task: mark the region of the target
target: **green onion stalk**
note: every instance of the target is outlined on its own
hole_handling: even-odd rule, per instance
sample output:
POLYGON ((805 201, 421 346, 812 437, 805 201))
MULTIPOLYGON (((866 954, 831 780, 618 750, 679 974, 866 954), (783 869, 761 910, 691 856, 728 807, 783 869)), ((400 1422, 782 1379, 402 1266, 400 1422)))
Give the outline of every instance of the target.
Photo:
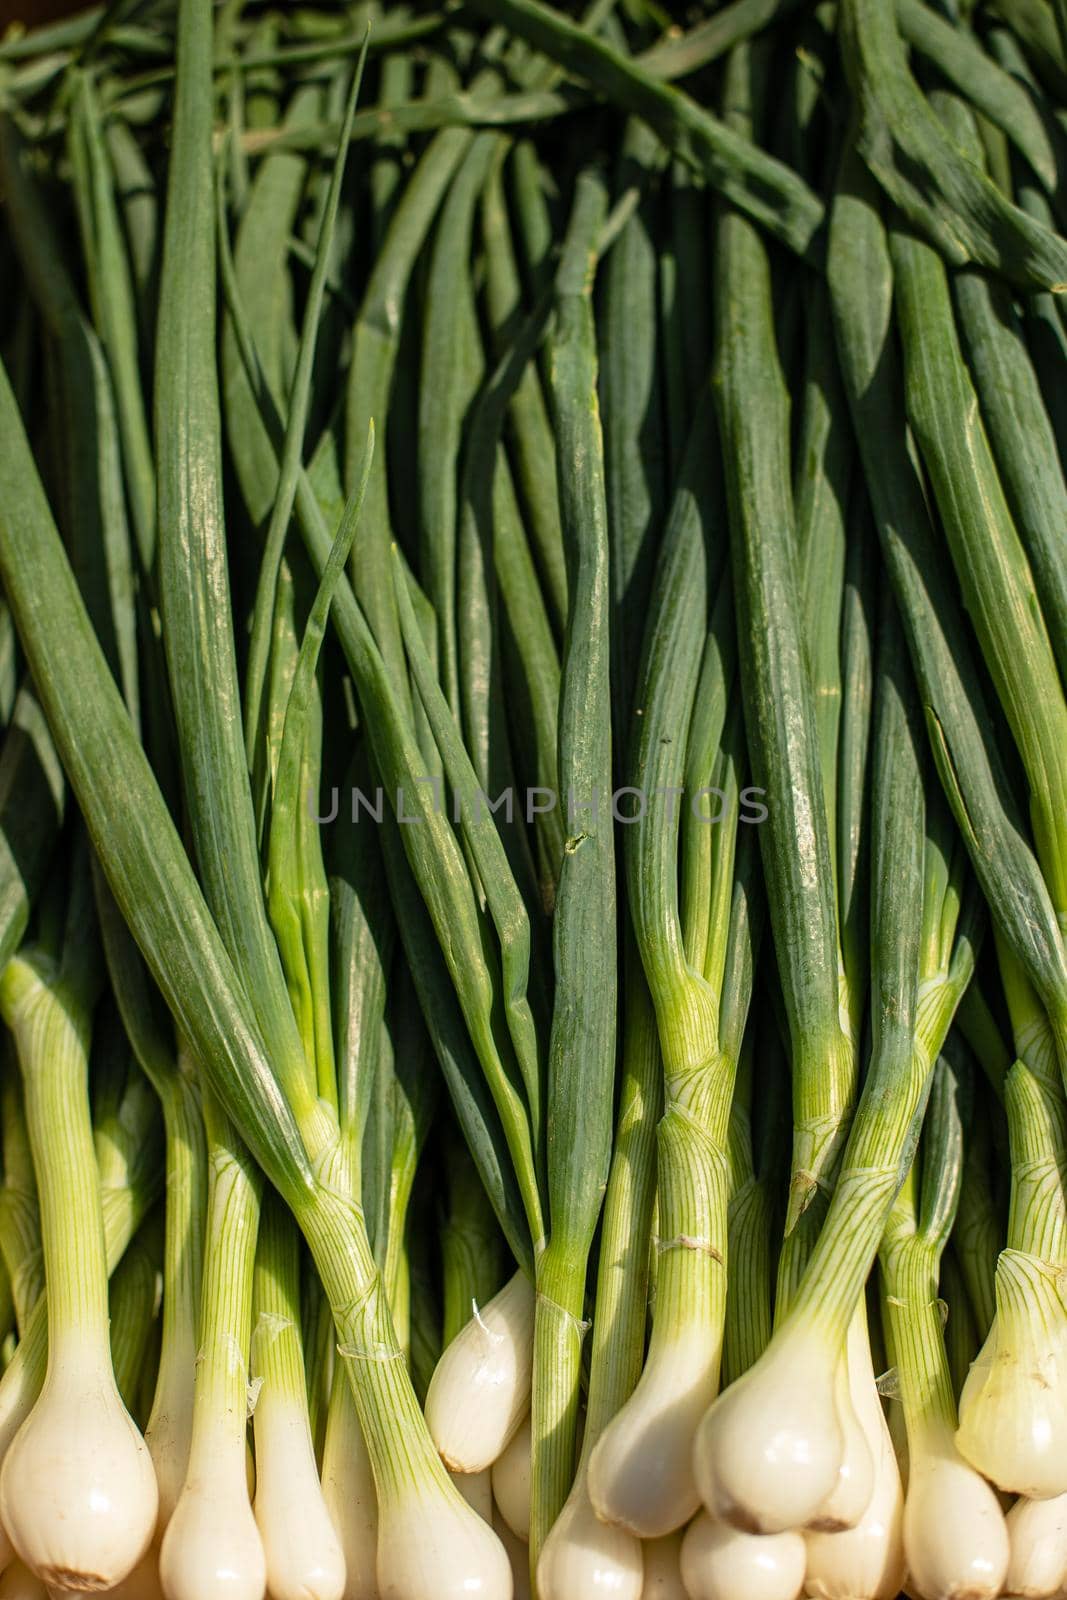
POLYGON ((997 1260, 995 1282, 996 1310, 990 1330, 960 1396, 957 1445, 962 1455, 998 1487, 1033 1499, 1052 1499, 1067 1491, 1062 1462, 1064 1432, 1063 1335, 1065 1315, 1062 1287, 1067 1219, 1064 1203, 1064 1183, 1067 1172, 1067 1110, 1051 1031, 1037 995, 1005 945, 1000 945, 1000 963, 1018 1059, 1004 1080, 1012 1179, 1006 1247, 997 1260))
POLYGON ((732 613, 722 575, 726 552, 708 396, 699 409, 668 525, 651 604, 636 704, 642 707, 633 762, 633 788, 646 812, 626 830, 628 896, 636 942, 656 1012, 664 1072, 664 1114, 657 1132, 658 1203, 656 1308, 648 1356, 637 1388, 605 1430, 589 1463, 589 1493, 599 1516, 641 1538, 664 1537, 688 1520, 699 1504, 690 1461, 695 1428, 717 1389, 726 1293, 727 1135, 736 1061, 750 984, 741 955, 749 929, 731 929, 741 783, 736 719, 727 712, 733 673, 732 613), (702 809, 701 823, 681 821, 692 804, 702 809), (692 720, 696 730, 686 742, 675 734, 692 720), (685 909, 679 903, 679 882, 685 886, 685 909))
POLYGON ((253 1274, 263 1179, 208 1089, 202 1100, 207 1149, 208 1179, 204 1252, 189 1446, 184 1481, 160 1544, 159 1570, 164 1589, 178 1600, 221 1594, 228 1588, 250 1597, 264 1593, 267 1571, 263 1546, 249 1500, 246 1473, 246 1445, 253 1274))
POLYGON ((938 1287, 939 1262, 951 1230, 959 1190, 963 1139, 955 1081, 944 1057, 936 1068, 920 1151, 890 1213, 880 1251, 884 1323, 896 1371, 907 1434, 908 1474, 903 1530, 909 1585, 922 1600, 959 1592, 990 1600, 1001 1592, 1010 1557, 1006 1522, 994 1490, 964 1459, 955 1445, 956 1409, 944 1343, 938 1287))
MULTIPOLYGON (((159 1149, 156 1134, 156 1107, 150 1090, 138 1074, 126 1085, 117 1104, 111 1105, 106 1124, 95 1129, 97 1172, 104 1231, 104 1243, 108 1272, 113 1272, 156 1195, 158 1184, 159 1149)), ((0 1382, 0 1456, 4 1455, 38 1399, 46 1373, 48 1353, 48 1313, 42 1268, 41 1291, 26 1315, 22 1336, 0 1382)), ((8 1558, 14 1552, 5 1538, 8 1558)))
MULTIPOLYGON (((788 1080, 774 1027, 752 1023, 746 1033, 740 1059, 730 1127, 731 1191, 728 1219, 729 1273, 723 1353, 723 1372, 726 1384, 736 1382, 759 1358, 771 1338, 775 1248, 772 1238, 775 1220, 776 1178, 788 1143, 788 1080), (752 1073, 756 1059, 760 1062, 763 1113, 754 1147, 751 1120, 752 1073)), ((730 1526, 702 1508, 685 1529, 677 1556, 685 1594, 710 1600, 722 1593, 757 1594, 770 1597, 798 1592, 806 1561, 804 1536, 793 1530, 771 1535, 750 1533, 730 1526)))
MULTIPOLYGON (((537 1594, 544 1600, 567 1600, 576 1593, 641 1599, 649 1579, 649 1548, 625 1528, 604 1522, 595 1511, 589 1492, 589 1468, 598 1443, 637 1385, 644 1361, 646 1311, 656 1179, 656 1130, 662 1106, 662 1065, 655 1014, 647 987, 636 970, 628 987, 623 1019, 621 1074, 614 1149, 604 1203, 593 1314, 586 1412, 580 1457, 568 1496, 542 1547, 536 1569, 537 1594)), ((631 946, 623 957, 636 965, 637 955, 631 946)), ((497 1484, 500 1474, 494 1470, 494 1491, 504 1511, 497 1484)), ((531 1516, 527 1483, 527 1527, 531 1516)))
POLYGON ((891 1592, 899 1582, 899 1544, 894 1549, 892 1500, 900 1485, 881 1418, 863 1315, 863 1288, 921 1121, 936 1056, 973 969, 977 910, 972 898, 963 899, 963 863, 944 810, 923 794, 921 729, 899 631, 890 612, 883 617, 878 673, 875 741, 871 943, 874 1051, 821 1230, 764 1357, 714 1407, 698 1440, 698 1468, 706 1498, 719 1493, 718 1474, 740 1475, 744 1465, 765 1484, 774 1468, 790 1484, 789 1443, 820 1468, 807 1474, 825 1485, 820 1507, 817 1482, 800 1489, 810 1508, 768 1504, 762 1514, 767 1532, 812 1521, 811 1558, 827 1565, 824 1579, 837 1593, 851 1559, 882 1566, 862 1574, 872 1593, 891 1592), (871 1459, 856 1536, 819 1526, 843 1463, 850 1463, 852 1443, 834 1419, 843 1410, 837 1389, 841 1348, 848 1351, 850 1390, 862 1409, 858 1420, 871 1459), (774 1446, 753 1442, 762 1420, 777 1435, 774 1446), (867 1512, 882 1530, 881 1540, 868 1538, 867 1512))
MULTIPOLYGON (((178 102, 172 160, 175 170, 170 206, 175 228, 163 281, 171 328, 160 327, 160 372, 164 402, 156 437, 169 454, 160 475, 164 615, 186 767, 187 791, 235 832, 232 845, 211 863, 212 837, 205 816, 190 818, 225 940, 208 912, 133 731, 114 694, 54 529, 6 380, 2 388, 6 439, 16 445, 4 478, 4 528, 35 526, 51 556, 53 586, 47 616, 33 603, 21 614, 25 638, 36 635, 39 670, 54 689, 53 714, 63 704, 68 721, 62 753, 77 780, 112 890, 209 1082, 262 1168, 282 1190, 311 1246, 333 1309, 375 1473, 381 1518, 378 1558, 379 1583, 440 1595, 442 1574, 463 1585, 475 1570, 491 1592, 505 1593, 511 1579, 502 1549, 451 1487, 432 1445, 397 1348, 356 1197, 329 1184, 329 1116, 309 1078, 269 926, 261 939, 262 896, 251 830, 252 810, 239 730, 211 726, 237 706, 235 694, 196 696, 206 657, 215 651, 216 689, 233 676, 220 626, 229 619, 215 607, 207 634, 197 632, 206 615, 183 588, 201 570, 185 556, 179 570, 176 545, 187 539, 203 551, 217 583, 218 509, 199 500, 215 493, 211 380, 214 359, 211 308, 183 304, 212 283, 210 28, 194 4, 180 13, 178 102), (233 962, 262 981, 248 983, 258 1005, 252 1010, 233 962), (115 813, 114 762, 121 748, 121 817, 115 813), (79 751, 108 752, 108 772, 79 758, 79 751), (248 882, 237 915, 235 885, 251 860, 248 882), (183 533, 166 556, 172 516, 183 533), (69 670, 60 670, 48 638, 66 654, 69 670), (71 698, 80 682, 88 697, 80 708, 71 698), (210 712, 196 722, 193 701, 210 712), (155 910, 181 905, 181 916, 155 910)), ((9 567, 5 587, 31 594, 9 567)), ((354 532, 355 504, 342 533, 354 532)), ((7 554, 21 541, 3 540, 7 554)))
MULTIPOLYGON (((47 1295, 47 1367, 39 1394, 4 1454, 0 1493, 4 1527, 18 1555, 47 1582, 65 1587, 109 1588, 127 1576, 147 1550, 155 1527, 158 1497, 150 1454, 123 1401, 115 1379, 109 1334, 108 1271, 100 1179, 94 1147, 88 1088, 91 1018, 99 983, 99 951, 88 898, 89 867, 83 852, 76 862, 68 925, 60 951, 28 951, 7 964, 0 997, 5 1018, 15 1037, 23 1083, 27 1127, 37 1180, 47 1295)), ((22 1348, 29 1356, 33 1335, 29 1327, 22 1348)))
POLYGON ((299 1297, 299 1237, 288 1211, 277 1197, 268 1195, 263 1204, 253 1280, 251 1362, 256 1471, 254 1514, 264 1552, 268 1593, 277 1600, 299 1600, 310 1595, 340 1600, 345 1586, 345 1557, 321 1489, 313 1445, 304 1370, 299 1297))
POLYGON ((0 1113, 3 1125, 3 1186, 0 1190, 0 1247, 11 1286, 16 1325, 20 1338, 24 1338, 30 1313, 45 1285, 37 1188, 25 1118, 23 1091, 13 1047, 5 1049, 0 1086, 0 1113))
MULTIPOLYGON (((854 1050, 842 1025, 841 970, 831 852, 825 812, 822 757, 794 553, 794 507, 788 472, 787 397, 776 344, 767 252, 755 230, 739 211, 723 210, 718 223, 715 392, 725 468, 745 717, 753 774, 769 814, 758 831, 791 1042, 794 1113, 793 1172, 779 1272, 778 1313, 781 1318, 814 1240, 841 1151, 854 1089, 854 1050)), ((810 1521, 837 1484, 843 1448, 837 1407, 851 1416, 842 1328, 839 1346, 809 1334, 808 1367, 817 1351, 823 1368, 816 1402, 811 1381, 789 1386, 798 1402, 803 1395, 833 1420, 832 1444, 819 1470, 797 1475, 782 1454, 776 1472, 767 1471, 762 1441, 780 1407, 760 1404, 761 1375, 782 1345, 776 1340, 762 1362, 714 1404, 697 1434, 693 1455, 697 1487, 710 1511, 750 1532, 776 1532, 810 1521), (740 1416, 748 1393, 756 1397, 741 1441, 726 1424, 726 1408, 740 1416), (730 1433, 729 1448, 715 1446, 730 1433)), ((762 76, 762 59, 738 46, 728 69, 727 100, 734 126, 750 128, 762 76)), ((862 1493, 857 1493, 848 1520, 862 1514, 862 1493)), ((859 1439, 856 1464, 863 1466, 865 1450, 859 1439)))
POLYGON ((537 1260, 533 1374, 531 1569, 536 1575, 538 1558, 574 1480, 588 1260, 609 1171, 616 1044, 616 921, 613 820, 605 801, 612 791, 608 544, 602 441, 596 402, 596 335, 592 306, 596 243, 606 210, 606 196, 599 177, 581 174, 555 285, 555 323, 548 352, 560 462, 560 507, 568 565, 569 606, 562 661, 559 720, 559 783, 570 811, 551 934, 556 983, 548 1057, 546 1109, 547 1241, 537 1260))
MULTIPOLYGON (((1067 961, 1052 888, 1027 841, 1028 828, 993 733, 994 715, 956 583, 931 520, 927 491, 905 442, 904 380, 893 321, 894 279, 889 243, 873 182, 857 159, 844 155, 831 214, 828 247, 828 277, 839 360, 882 548, 924 703, 927 729, 941 782, 966 845, 974 871, 1007 941, 1041 998, 1056 1038, 1067 1037, 1067 961)), ((982 570, 983 628, 997 626, 988 614, 990 566, 1000 561, 1017 602, 1027 605, 1028 567, 1019 561, 1017 534, 1004 515, 1003 492, 989 473, 988 448, 972 391, 969 429, 956 448, 940 437, 936 408, 969 389, 952 328, 940 313, 935 317, 937 338, 948 336, 946 348, 921 359, 912 333, 911 408, 921 406, 942 495, 956 482, 961 494, 970 495, 979 471, 992 497, 973 533, 982 570), (960 453, 974 458, 961 465, 960 453)), ((1026 735, 1033 782, 1047 795, 1043 726, 1058 715, 1048 673, 1047 637, 1035 602, 1029 614, 1025 660, 1005 664, 1000 638, 997 672, 1005 692, 1020 673, 1031 673, 1043 696, 1026 735)), ((901 241, 901 264, 921 270, 943 309, 936 257, 928 274, 922 243, 901 241)), ((1059 824, 1042 800, 1044 848, 1054 862, 1059 824)), ((1012 710, 1020 730, 1028 713, 1016 698, 1012 710)), ((1054 779, 1060 757, 1052 752, 1046 775, 1054 779)), ((949 540, 962 556, 959 526, 949 540)), ((914 328, 924 316, 916 303, 914 328)))

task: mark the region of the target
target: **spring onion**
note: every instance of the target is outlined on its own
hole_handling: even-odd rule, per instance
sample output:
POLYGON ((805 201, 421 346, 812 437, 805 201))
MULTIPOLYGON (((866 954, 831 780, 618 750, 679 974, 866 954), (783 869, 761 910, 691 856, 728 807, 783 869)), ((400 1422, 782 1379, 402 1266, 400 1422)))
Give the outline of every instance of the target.
POLYGON ((586 1600, 799 1600, 1062 1600, 1066 1584, 1067 905, 1064 474, 1064 0, 968 7, 742 0, 676 24, 655 4, 405 0, 389 12, 146 0, 0 39, 0 1315, 0 1597, 109 1592, 124 1600, 586 1600))

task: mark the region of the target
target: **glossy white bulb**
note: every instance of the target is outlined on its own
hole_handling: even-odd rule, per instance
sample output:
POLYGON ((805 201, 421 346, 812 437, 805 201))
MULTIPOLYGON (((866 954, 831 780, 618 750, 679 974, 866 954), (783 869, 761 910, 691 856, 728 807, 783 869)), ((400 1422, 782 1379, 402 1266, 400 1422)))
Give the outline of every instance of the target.
POLYGON ((1004 1593, 1020 1600, 1047 1600, 1067 1592, 1067 1494, 1050 1499, 1038 1501, 1022 1498, 1007 1512, 1006 1521, 1010 1546, 1010 1556, 1004 1587, 1004 1593))
POLYGON ((526 1275, 518 1271, 485 1307, 479 1308, 441 1356, 429 1385, 425 1409, 429 1430, 445 1464, 453 1471, 478 1472, 492 1466, 516 1432, 529 1406, 533 1352, 534 1290, 526 1275))
POLYGON ((266 1383, 259 1395, 254 1418, 256 1449, 256 1484, 254 1514, 265 1554, 267 1579, 271 1600, 342 1600, 345 1586, 345 1559, 320 1487, 305 1407, 289 1397, 270 1392, 266 1383))
POLYGON ((693 1468, 693 1444, 698 1426, 715 1394, 719 1363, 713 1335, 704 1327, 653 1342, 637 1388, 599 1437, 589 1461, 589 1495, 598 1516, 644 1539, 662 1537, 684 1525, 699 1506, 700 1498, 693 1468))
POLYGON ((858 1414, 853 1393, 853 1383, 848 1361, 844 1359, 839 1366, 835 1390, 836 1410, 844 1441, 842 1458, 834 1488, 808 1525, 815 1532, 836 1533, 853 1528, 860 1522, 870 1501, 874 1483, 874 1465, 870 1446, 858 1414))
POLYGON ((580 1472, 562 1511, 546 1538, 537 1564, 537 1591, 540 1600, 616 1600, 640 1600, 643 1586, 643 1556, 641 1543, 623 1528, 606 1524, 598 1519, 589 1500, 584 1471, 580 1472))
POLYGON ((775 1533, 802 1527, 813 1518, 836 1485, 846 1443, 836 1409, 836 1381, 840 1351, 804 1330, 774 1338, 760 1359, 712 1404, 699 1426, 694 1445, 693 1465, 697 1486, 707 1509, 718 1519, 751 1533, 775 1533))
POLYGON ((896 1600, 904 1582, 903 1523, 904 1496, 896 1455, 885 1419, 875 1392, 876 1420, 874 1485, 867 1508, 855 1527, 836 1533, 809 1533, 805 1535, 807 1553, 804 1592, 818 1600, 896 1600))
POLYGON ((910 1587, 921 1600, 994 1600, 1001 1592, 1009 1561, 1009 1541, 1005 1520, 993 1488, 956 1453, 950 1437, 933 1448, 913 1448, 904 1511, 904 1547, 910 1587))
POLYGON ((528 1541, 530 1528, 532 1419, 529 1413, 504 1451, 492 1467, 492 1486, 494 1499, 501 1516, 513 1533, 521 1540, 528 1541))
POLYGON ((791 1531, 768 1535, 751 1534, 732 1528, 702 1512, 694 1519, 683 1537, 680 1560, 682 1577, 689 1600, 794 1600, 800 1594, 805 1572, 805 1543, 799 1534, 791 1531))
POLYGON ((19 1557, 46 1582, 69 1588, 106 1589, 124 1579, 146 1552, 156 1524, 158 1500, 153 1466, 145 1443, 123 1403, 114 1382, 109 1352, 97 1355, 67 1343, 53 1355, 41 1394, 6 1454, 0 1474, 0 1515, 19 1557))
POLYGON ((377 1499, 370 1462, 347 1376, 341 1369, 335 1375, 329 1409, 322 1465, 323 1497, 341 1546, 345 1569, 344 1600, 378 1600, 376 1565, 378 1516, 377 1499))
POLYGON ((512 1600, 511 1564, 501 1542, 490 1526, 469 1506, 450 1482, 441 1485, 436 1479, 422 1486, 409 1488, 379 1506, 377 1573, 380 1600, 512 1600))
POLYGON ((683 1534, 680 1530, 672 1534, 656 1540, 645 1541, 642 1548, 644 1572, 641 1600, 689 1600, 682 1579, 680 1560, 683 1534))
POLYGON ((266 1589, 266 1561, 262 1542, 250 1503, 246 1474, 244 1438, 234 1444, 232 1423, 225 1418, 214 1441, 208 1432, 195 1440, 186 1480, 161 1542, 160 1573, 166 1600, 263 1600, 266 1589))
POLYGON ((1060 1272, 1021 1252, 1005 1248, 996 1268, 997 1313, 984 1345, 967 1378, 960 1399, 960 1425, 955 1439, 961 1455, 1002 1490, 1041 1499, 1067 1492, 1067 1307, 1060 1293, 1060 1272))

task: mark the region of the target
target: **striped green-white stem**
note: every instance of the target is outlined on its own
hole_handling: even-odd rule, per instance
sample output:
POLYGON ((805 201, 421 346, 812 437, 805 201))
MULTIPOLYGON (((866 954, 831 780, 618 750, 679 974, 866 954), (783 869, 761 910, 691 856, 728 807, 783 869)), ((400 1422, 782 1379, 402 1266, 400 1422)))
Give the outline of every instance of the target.
POLYGON ((203 1094, 208 1163, 206 1227, 191 1430, 184 1483, 161 1540, 160 1569, 166 1592, 176 1600, 207 1600, 226 1594, 260 1600, 266 1585, 264 1548, 251 1510, 246 1472, 246 1442, 253 1273, 263 1178, 208 1089, 203 1094))
POLYGON ((251 1360, 256 1470, 254 1513, 265 1553, 267 1585, 272 1600, 342 1600, 345 1587, 345 1559, 320 1487, 308 1415, 299 1303, 299 1239, 291 1219, 278 1197, 267 1196, 262 1212, 253 1282, 251 1360))
POLYGON ((1067 1172, 1067 1111, 1051 1033, 1036 995, 1010 953, 1001 948, 1001 965, 1018 1058, 1006 1077, 1005 1090, 1012 1177, 1007 1243, 995 1267, 996 1313, 988 1335, 960 1395, 957 1445, 964 1457, 1000 1488, 1040 1500, 1067 1493, 1063 1456, 1067 1445, 1067 1317, 1062 1288, 1067 1236, 1064 1183, 1067 1172))
MULTIPOLYGON (((962 863, 941 810, 928 808, 925 845, 921 731, 899 630, 887 608, 880 656, 876 739, 872 946, 874 1011, 874 1055, 839 1168, 835 1187, 821 1232, 766 1354, 714 1407, 697 1443, 701 1489, 714 1509, 720 1471, 734 1471, 735 1455, 782 1469, 791 1448, 820 1463, 831 1485, 847 1451, 847 1439, 832 1427, 838 1354, 853 1319, 920 1122, 933 1065, 974 964, 974 908, 960 909, 962 863), (762 1415, 772 1418, 776 1438, 770 1459, 757 1453, 745 1432, 762 1415), (783 1407, 795 1412, 791 1445, 784 1449, 783 1407)), ((868 1353, 866 1377, 857 1394, 874 1422, 873 1378, 868 1353)), ((828 1508, 818 1504, 795 1521, 830 1521, 828 1508)), ((877 1427, 867 1443, 881 1462, 884 1443, 877 1427)), ((858 1358, 855 1328, 850 1339, 850 1368, 858 1358)))
POLYGON ((0 1073, 0 1115, 3 1132, 3 1186, 0 1190, 0 1247, 10 1282, 17 1328, 20 1337, 24 1337, 29 1316, 44 1286, 44 1267, 41 1249, 39 1204, 25 1117, 23 1094, 13 1046, 4 1049, 0 1073))
POLYGON ((633 785, 648 813, 627 828, 628 897, 638 947, 656 1012, 663 1063, 665 1113, 658 1129, 657 1307, 649 1351, 639 1385, 606 1428, 590 1461, 589 1491, 598 1515, 640 1537, 662 1537, 683 1524, 699 1505, 690 1461, 694 1431, 716 1391, 725 1312, 728 1178, 727 1131, 738 1040, 720 1038, 720 1006, 731 937, 732 890, 738 806, 737 763, 726 715, 733 666, 729 598, 715 591, 725 552, 709 400, 705 395, 694 425, 665 536, 664 552, 652 597, 637 702, 643 708, 635 741, 633 785), (724 801, 717 821, 688 829, 682 840, 683 864, 678 863, 681 816, 707 796, 686 790, 687 766, 698 766, 702 756, 677 731, 688 727, 699 686, 703 719, 693 718, 718 770, 703 775, 693 789, 709 789, 721 772, 724 801), (681 877, 690 900, 700 902, 686 946, 678 886, 681 877))
POLYGON ((605 1198, 593 1319, 587 1404, 581 1456, 570 1493, 540 1552, 536 1576, 540 1600, 566 1600, 575 1593, 639 1600, 647 1574, 639 1541, 625 1529, 604 1523, 596 1514, 588 1493, 588 1466, 599 1437, 639 1382, 644 1353, 650 1241, 656 1184, 656 1127, 662 1104, 662 1065, 652 1000, 637 968, 637 952, 627 943, 623 957, 632 973, 626 989, 619 1102, 614 1150, 605 1198))
MULTIPOLYGON (((27 1123, 39 1192, 48 1310, 48 1365, 40 1395, 5 1455, 0 1480, 0 1509, 6 1529, 19 1555, 47 1581, 69 1587, 108 1588, 125 1577, 144 1554, 156 1525, 157 1493, 150 1455, 120 1396, 114 1377, 109 1339, 105 1234, 88 1099, 88 1059, 94 978, 83 949, 75 971, 44 953, 17 958, 5 971, 1 995, 5 1019, 15 1034, 24 1086, 27 1123)), ((94 929, 77 928, 79 942, 92 944, 94 929)))
MULTIPOLYGON (((737 211, 723 211, 718 224, 719 271, 716 282, 716 397, 726 479, 746 723, 754 777, 764 793, 768 816, 758 831, 791 1042, 794 1115, 793 1174, 779 1274, 779 1317, 790 1298, 814 1238, 839 1157, 854 1089, 853 1051, 841 1023, 836 915, 819 746, 794 554, 794 511, 788 468, 787 398, 776 345, 767 252, 751 224, 737 211)), ((837 1484, 844 1443, 837 1411, 849 1392, 836 1381, 844 1372, 844 1325, 834 1331, 809 1317, 789 1361, 777 1359, 784 1342, 775 1341, 762 1360, 709 1411, 693 1447, 697 1486, 710 1511, 749 1531, 776 1532, 809 1521, 837 1484), (795 1427, 780 1428, 785 1396, 796 1413, 795 1427), (799 1447, 809 1470, 796 1472, 790 1452, 799 1447), (783 1389, 785 1365, 793 1374, 783 1389)), ((727 89, 736 121, 750 123, 758 63, 740 46, 732 57, 727 89)))
POLYGON ((954 1081, 944 1057, 936 1068, 921 1148, 890 1214, 880 1252, 885 1328, 897 1376, 907 1434, 909 1469, 904 1521, 904 1544, 910 1586, 921 1600, 936 1600, 947 1594, 965 1594, 977 1600, 991 1600, 1001 1592, 1009 1557, 1008 1535, 1000 1505, 990 1485, 962 1458, 955 1445, 956 1410, 943 1339, 937 1287, 939 1259, 950 1232, 958 1193, 963 1141, 954 1081))

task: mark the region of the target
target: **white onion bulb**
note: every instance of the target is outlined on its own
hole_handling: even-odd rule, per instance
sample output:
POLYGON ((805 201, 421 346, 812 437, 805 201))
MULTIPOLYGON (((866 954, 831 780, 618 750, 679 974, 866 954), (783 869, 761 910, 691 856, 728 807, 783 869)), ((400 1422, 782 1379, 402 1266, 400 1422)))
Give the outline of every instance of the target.
POLYGON ((960 1457, 948 1435, 943 1441, 921 1449, 913 1445, 904 1514, 904 1547, 910 1587, 922 1600, 994 1600, 1001 1592, 1009 1561, 1008 1531, 997 1497, 990 1485, 960 1457))
POLYGON ((844 1449, 835 1486, 808 1525, 813 1532, 837 1533, 853 1528, 860 1522, 869 1504, 874 1484, 874 1462, 866 1433, 858 1414, 853 1391, 861 1375, 852 1373, 852 1361, 845 1356, 839 1366, 835 1390, 836 1408, 844 1439, 844 1449))
POLYGON ((1005 1593, 1020 1600, 1044 1600, 1061 1595, 1067 1588, 1067 1494, 1040 1501, 1020 1499, 1008 1511, 1006 1521, 1010 1545, 1010 1557, 1004 1588, 1005 1593))
POLYGON ((113 1377, 109 1349, 86 1348, 71 1334, 51 1356, 42 1393, 7 1451, 0 1474, 0 1515, 18 1555, 46 1583, 85 1589, 107 1589, 125 1578, 146 1552, 156 1524, 158 1501, 155 1477, 146 1445, 122 1401, 113 1377))
POLYGON ((904 1495, 896 1455, 872 1375, 868 1402, 864 1405, 862 1394, 854 1395, 860 1407, 860 1418, 875 1460, 872 1496, 860 1521, 852 1528, 838 1533, 808 1533, 805 1537, 807 1552, 805 1593, 817 1600, 895 1600, 901 1589, 904 1577, 903 1532, 904 1495))
POLYGON ((734 1529, 703 1512, 697 1516, 686 1531, 681 1548, 681 1574, 689 1600, 794 1600, 800 1594, 805 1572, 805 1550, 803 1538, 793 1530, 764 1536, 734 1529))
POLYGON ((455 1472, 479 1472, 492 1466, 515 1433, 529 1407, 533 1352, 534 1290, 527 1276, 518 1271, 487 1305, 479 1309, 441 1355, 427 1393, 425 1410, 430 1432, 445 1464, 455 1472))
POLYGON ((643 1539, 661 1537, 684 1525, 699 1506, 700 1498, 693 1472, 693 1442, 698 1426, 713 1399, 718 1379, 718 1360, 712 1331, 705 1327, 686 1328, 652 1343, 638 1386, 599 1437, 589 1461, 589 1495, 598 1516, 643 1539))
POLYGON ((443 1487, 436 1479, 423 1486, 413 1485, 380 1504, 377 1573, 380 1600, 512 1600, 511 1565, 503 1546, 491 1527, 470 1507, 449 1481, 443 1487))
POLYGON ((537 1589, 539 1600, 595 1600, 605 1596, 615 1600, 641 1600, 643 1585, 643 1557, 641 1543, 623 1528, 599 1521, 589 1500, 585 1471, 581 1469, 566 1503, 546 1539, 537 1565, 537 1589))
POLYGON ((271 1600, 342 1600, 345 1587, 345 1559, 320 1487, 306 1409, 299 1399, 283 1393, 267 1381, 259 1393, 254 1418, 256 1449, 256 1487, 253 1511, 265 1554, 267 1579, 271 1600))
POLYGON ((1067 1492, 1067 1308, 1060 1294, 1061 1272, 1034 1257, 1012 1249, 1002 1250, 996 1269, 996 1315, 984 1345, 967 1378, 960 1398, 957 1446, 962 1456, 1001 1489, 1041 1500, 1067 1492))
POLYGON ((694 1473, 701 1496, 711 1515, 750 1533, 778 1533, 804 1526, 813 1518, 836 1485, 846 1442, 836 1410, 836 1383, 840 1352, 817 1333, 798 1327, 785 1336, 777 1335, 757 1362, 715 1400, 699 1426, 694 1447, 694 1473))
POLYGON ((160 1575, 167 1600, 263 1600, 266 1588, 266 1562, 262 1542, 249 1499, 243 1436, 235 1449, 232 1422, 223 1416, 215 1439, 207 1428, 194 1441, 185 1484, 161 1542, 160 1575))
POLYGON ((529 1413, 504 1451, 492 1467, 492 1485, 495 1502, 501 1516, 516 1537, 525 1541, 529 1540, 531 1492, 531 1455, 532 1419, 529 1413))

